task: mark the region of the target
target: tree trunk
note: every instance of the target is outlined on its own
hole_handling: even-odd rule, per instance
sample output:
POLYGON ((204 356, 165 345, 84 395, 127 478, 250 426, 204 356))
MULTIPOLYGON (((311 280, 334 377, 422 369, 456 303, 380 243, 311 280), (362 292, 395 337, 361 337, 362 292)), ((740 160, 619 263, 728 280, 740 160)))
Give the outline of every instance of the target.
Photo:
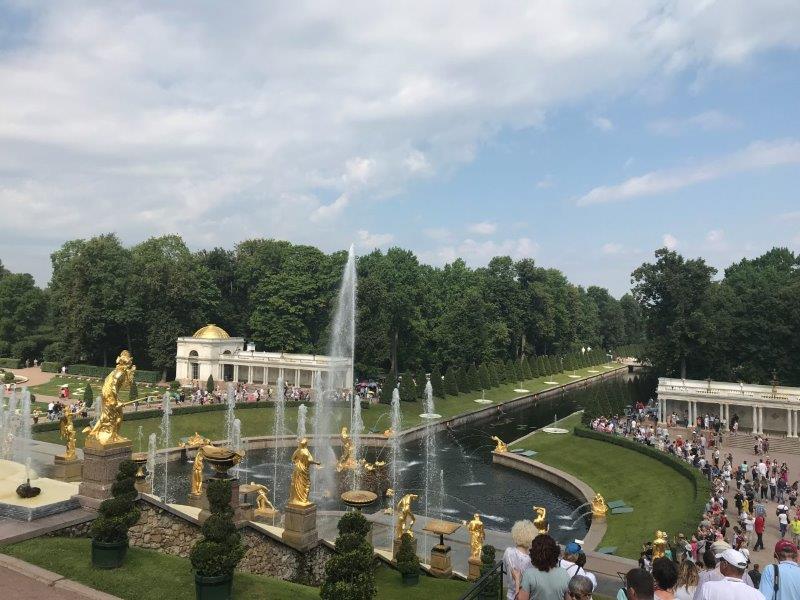
POLYGON ((399 332, 396 328, 392 336, 390 354, 390 361, 391 363, 390 372, 397 374, 398 370, 397 359, 397 353, 399 334, 399 332))

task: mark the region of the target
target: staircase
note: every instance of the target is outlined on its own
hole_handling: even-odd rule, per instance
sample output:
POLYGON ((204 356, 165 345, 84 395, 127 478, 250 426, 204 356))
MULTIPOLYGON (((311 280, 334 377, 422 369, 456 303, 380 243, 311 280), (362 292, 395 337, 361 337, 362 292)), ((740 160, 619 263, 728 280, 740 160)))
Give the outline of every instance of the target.
MULTIPOLYGON (((769 454, 795 454, 800 455, 800 438, 790 438, 783 436, 772 436, 768 435, 769 441, 769 454)), ((731 447, 746 450, 752 453, 754 445, 754 437, 748 433, 739 433, 737 436, 727 435, 724 440, 723 447, 731 447)))

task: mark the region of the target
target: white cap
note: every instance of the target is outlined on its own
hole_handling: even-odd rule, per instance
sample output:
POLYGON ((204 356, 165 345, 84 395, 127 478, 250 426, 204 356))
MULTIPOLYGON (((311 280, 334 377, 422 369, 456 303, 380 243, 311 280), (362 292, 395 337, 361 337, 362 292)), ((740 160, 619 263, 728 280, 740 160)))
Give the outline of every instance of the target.
POLYGON ((717 555, 717 558, 724 560, 731 565, 737 568, 742 569, 747 568, 748 560, 742 552, 730 548, 717 555))

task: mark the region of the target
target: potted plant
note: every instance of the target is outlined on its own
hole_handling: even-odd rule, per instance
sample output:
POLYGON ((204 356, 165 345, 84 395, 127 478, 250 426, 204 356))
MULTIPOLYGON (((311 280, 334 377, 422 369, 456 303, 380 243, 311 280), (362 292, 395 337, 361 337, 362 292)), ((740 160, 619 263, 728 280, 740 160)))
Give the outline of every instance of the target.
POLYGON ((339 533, 335 543, 337 554, 328 561, 325 568, 325 580, 320 591, 320 599, 325 600, 371 600, 377 593, 373 568, 373 549, 367 538, 372 526, 359 511, 345 513, 339 521, 337 527, 339 533))
POLYGON ((212 479, 207 488, 207 496, 211 513, 202 526, 203 538, 197 542, 191 550, 190 559, 195 573, 196 593, 197 600, 227 600, 231 598, 232 590, 233 571, 244 555, 245 550, 241 542, 241 537, 237 530, 233 521, 233 510, 230 505, 232 485, 230 480, 212 479))
POLYGON ((413 586, 419 584, 420 568, 420 562, 417 556, 409 534, 406 533, 402 535, 399 549, 397 555, 397 567, 402 577, 402 581, 403 585, 413 586))
POLYGON ((134 486, 137 466, 130 460, 125 460, 120 465, 116 480, 112 486, 112 498, 103 501, 99 507, 99 516, 92 524, 91 536, 92 540, 91 561, 93 566, 98 568, 109 569, 117 568, 122 565, 128 548, 128 530, 140 519, 140 512, 134 505, 138 493, 134 486))

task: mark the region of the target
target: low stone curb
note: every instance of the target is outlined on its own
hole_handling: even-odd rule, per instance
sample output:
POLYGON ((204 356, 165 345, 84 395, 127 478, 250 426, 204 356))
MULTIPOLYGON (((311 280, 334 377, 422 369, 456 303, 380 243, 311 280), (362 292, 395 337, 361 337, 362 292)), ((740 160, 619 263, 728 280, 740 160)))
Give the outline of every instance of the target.
POLYGON ((54 587, 70 591, 83 596, 89 600, 121 600, 117 597, 89 587, 80 583, 67 579, 60 575, 24 561, 15 557, 9 556, 4 554, 0 554, 0 565, 16 572, 24 576, 44 584, 50 587, 54 587))

